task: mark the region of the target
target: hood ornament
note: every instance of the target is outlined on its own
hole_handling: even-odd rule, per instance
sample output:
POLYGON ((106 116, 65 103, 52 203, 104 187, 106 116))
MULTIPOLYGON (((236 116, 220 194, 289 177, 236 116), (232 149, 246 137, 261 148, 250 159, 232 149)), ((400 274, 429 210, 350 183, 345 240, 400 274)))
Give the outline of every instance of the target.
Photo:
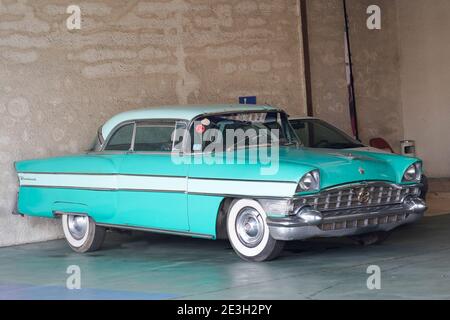
POLYGON ((359 203, 363 204, 367 204, 369 203, 371 199, 371 195, 369 191, 362 189, 358 195, 357 194, 357 198, 359 202, 359 203))
POLYGON ((365 171, 361 166, 358 170, 361 175, 365 174, 365 171))

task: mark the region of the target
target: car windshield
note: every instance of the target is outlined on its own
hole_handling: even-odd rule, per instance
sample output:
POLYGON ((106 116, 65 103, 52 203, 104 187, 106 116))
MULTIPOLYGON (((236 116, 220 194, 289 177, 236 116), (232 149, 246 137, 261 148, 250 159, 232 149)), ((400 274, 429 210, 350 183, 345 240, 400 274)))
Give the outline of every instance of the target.
POLYGON ((195 120, 191 127, 190 132, 193 139, 191 142, 193 152, 206 151, 209 149, 228 151, 234 149, 258 146, 270 146, 276 143, 281 146, 294 145, 299 145, 300 143, 295 133, 290 125, 286 114, 282 112, 275 111, 271 112, 247 112, 231 113, 212 115, 201 117, 195 120))
POLYGON ((290 122, 297 135, 306 147, 317 148, 346 149, 364 147, 360 142, 352 138, 337 128, 321 120, 315 119, 292 119, 290 122))

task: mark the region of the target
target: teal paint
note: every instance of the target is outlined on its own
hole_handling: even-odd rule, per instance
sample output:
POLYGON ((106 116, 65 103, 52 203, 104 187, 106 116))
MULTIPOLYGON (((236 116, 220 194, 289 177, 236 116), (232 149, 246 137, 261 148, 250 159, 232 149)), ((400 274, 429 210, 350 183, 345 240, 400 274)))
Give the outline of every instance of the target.
MULTIPOLYGON (((16 162, 16 167, 21 180, 18 207, 20 212, 27 215, 51 218, 54 211, 89 213, 98 223, 191 232, 215 237, 217 212, 221 203, 226 196, 261 198, 273 196, 282 197, 293 197, 298 182, 305 173, 318 168, 321 176, 321 189, 362 181, 385 181, 401 184, 405 169, 419 159, 389 154, 360 151, 331 150, 288 147, 276 149, 259 150, 273 156, 277 163, 267 163, 259 159, 253 162, 248 159, 250 150, 230 158, 228 153, 221 152, 209 155, 184 155, 180 160, 186 164, 176 164, 170 154, 121 153, 103 154, 95 153, 16 162), (39 185, 38 179, 43 179, 54 186, 59 182, 58 173, 75 174, 64 188, 52 187, 24 186, 28 183, 39 185), (272 175, 262 175, 262 168, 267 168, 277 165, 277 171, 272 175), (112 190, 98 190, 97 184, 112 190), (77 188, 77 183, 84 185, 85 189, 77 188), (49 176, 41 173, 54 173, 49 176)), ((215 106, 201 106, 185 109, 148 109, 129 112, 112 118, 103 128, 106 132, 125 119, 158 118, 183 118, 189 120, 202 113, 213 112, 239 111, 242 106, 230 105, 215 106)), ((246 110, 262 111, 274 108, 263 106, 245 106, 246 110)))
POLYGON ((219 209, 224 197, 216 196, 188 195, 188 205, 189 219, 190 231, 195 233, 206 234, 216 236, 216 222, 219 209))

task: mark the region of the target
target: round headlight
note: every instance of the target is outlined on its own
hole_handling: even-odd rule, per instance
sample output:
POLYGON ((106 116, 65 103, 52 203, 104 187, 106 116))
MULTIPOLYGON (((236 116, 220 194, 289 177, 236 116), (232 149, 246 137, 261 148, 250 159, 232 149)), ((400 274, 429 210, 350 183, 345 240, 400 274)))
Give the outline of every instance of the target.
POLYGON ((319 172, 318 170, 314 170, 307 173, 300 179, 296 192, 303 192, 308 191, 319 190, 320 183, 319 172))
POLYGON ((403 181, 420 181, 421 177, 421 167, 420 163, 414 163, 407 168, 403 176, 403 181))

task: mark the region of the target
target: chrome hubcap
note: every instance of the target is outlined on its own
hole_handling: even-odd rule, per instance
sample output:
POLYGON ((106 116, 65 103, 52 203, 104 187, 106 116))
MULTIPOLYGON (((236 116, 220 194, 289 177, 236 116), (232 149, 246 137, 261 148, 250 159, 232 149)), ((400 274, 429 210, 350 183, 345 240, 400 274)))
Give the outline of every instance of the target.
POLYGON ((69 215, 68 218, 68 227, 69 231, 74 238, 78 240, 81 240, 85 235, 87 230, 88 222, 88 217, 84 216, 79 216, 69 215))
POLYGON ((262 217, 258 211, 252 208, 243 208, 239 213, 236 220, 236 229, 238 237, 242 244, 248 247, 254 247, 258 245, 261 241, 264 235, 264 222, 262 217))

